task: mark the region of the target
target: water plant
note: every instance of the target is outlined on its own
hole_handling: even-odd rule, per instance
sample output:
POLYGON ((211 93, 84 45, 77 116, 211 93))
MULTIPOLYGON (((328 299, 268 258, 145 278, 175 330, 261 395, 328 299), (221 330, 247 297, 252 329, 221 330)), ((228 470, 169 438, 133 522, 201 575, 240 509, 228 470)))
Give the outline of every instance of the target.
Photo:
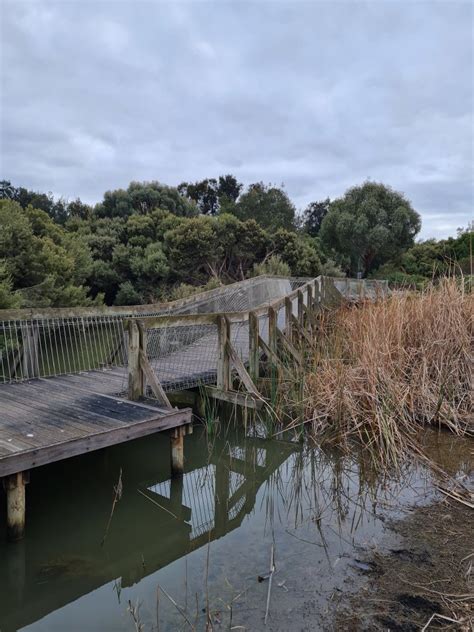
POLYGON ((397 292, 385 300, 344 305, 334 310, 320 312, 317 330, 314 335, 315 345, 303 369, 293 369, 281 385, 275 405, 278 416, 291 427, 305 424, 318 440, 346 445, 355 438, 362 440, 376 460, 394 463, 402 451, 412 442, 420 426, 443 427, 457 434, 474 434, 474 422, 472 414, 472 366, 474 295, 455 278, 444 278, 438 283, 429 285, 421 292, 397 292))

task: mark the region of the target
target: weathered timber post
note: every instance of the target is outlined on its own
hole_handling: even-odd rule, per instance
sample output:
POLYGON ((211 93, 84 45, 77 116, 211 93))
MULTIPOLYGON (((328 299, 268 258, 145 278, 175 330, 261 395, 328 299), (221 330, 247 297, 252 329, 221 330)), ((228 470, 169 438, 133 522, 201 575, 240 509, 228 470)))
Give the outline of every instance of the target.
POLYGON ((271 365, 271 394, 273 400, 276 396, 276 382, 277 370, 278 368, 275 359, 277 356, 277 314, 273 307, 268 307, 268 345, 272 353, 271 357, 269 358, 271 365))
POLYGON ((273 307, 269 307, 268 310, 269 342, 268 344, 270 348, 276 355, 277 353, 277 313, 273 307))
POLYGON ((319 309, 321 300, 321 295, 319 283, 318 279, 315 279, 314 284, 314 299, 315 307, 319 309))
POLYGON ((140 354, 141 344, 144 340, 144 335, 140 333, 140 329, 137 320, 130 320, 128 329, 129 333, 128 358, 128 398, 133 401, 138 400, 144 393, 145 382, 140 360, 140 354))
POLYGON ((223 458, 219 459, 216 464, 215 470, 214 511, 214 521, 216 534, 219 536, 225 534, 228 523, 228 508, 231 464, 231 460, 228 456, 224 462, 223 458))
POLYGON ((22 366, 23 376, 26 378, 38 377, 39 361, 38 353, 39 339, 39 331, 38 326, 33 323, 26 323, 21 326, 21 333, 23 350, 22 361, 22 366))
POLYGON ((308 324, 311 329, 313 325, 313 290, 312 286, 308 284, 307 289, 307 306, 308 324))
POLYGON ((145 371, 143 369, 142 363, 140 359, 140 352, 144 352, 145 358, 148 358, 147 351, 147 330, 143 321, 137 321, 139 332, 139 351, 140 373, 140 382, 141 396, 146 396, 147 383, 145 371))
POLYGON ((256 383, 259 377, 259 322, 258 318, 254 312, 249 312, 249 371, 252 381, 256 383))
POLYGON ((291 298, 287 297, 285 299, 285 332, 288 339, 291 344, 293 337, 292 315, 293 313, 293 303, 291 298))
POLYGON ((298 290, 297 295, 297 316, 299 324, 302 326, 304 325, 304 295, 302 290, 298 290))
POLYGON ((7 496, 7 538, 11 541, 16 541, 24 538, 26 509, 25 498, 25 485, 28 481, 28 477, 26 473, 22 472, 18 472, 7 477, 4 482, 7 496))
POLYGON ((326 277, 321 277, 321 295, 322 305, 325 306, 327 301, 327 290, 326 277))
POLYGON ((217 378, 217 387, 222 390, 226 391, 230 390, 231 382, 230 360, 227 348, 227 342, 230 341, 230 321, 224 316, 220 314, 217 318, 218 340, 217 378))
POLYGON ((183 426, 172 429, 171 436, 171 470, 172 476, 175 476, 183 474, 184 466, 184 435, 186 431, 184 427, 183 426))

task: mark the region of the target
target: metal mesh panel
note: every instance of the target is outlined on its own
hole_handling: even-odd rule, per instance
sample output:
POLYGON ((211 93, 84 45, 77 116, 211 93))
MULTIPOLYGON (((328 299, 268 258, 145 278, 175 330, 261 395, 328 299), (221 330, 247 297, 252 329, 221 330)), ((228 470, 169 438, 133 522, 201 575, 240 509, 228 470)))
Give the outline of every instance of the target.
POLYGON ((148 358, 156 376, 166 391, 189 388, 202 384, 210 383, 216 380, 217 356, 217 325, 183 325, 148 330, 147 347, 148 358))
POLYGON ((37 377, 45 377, 124 365, 126 360, 126 349, 123 325, 123 318, 111 316, 98 316, 85 318, 53 318, 37 320, 0 321, 0 379, 3 383, 28 380, 37 377))
POLYGON ((332 280, 335 287, 345 298, 352 299, 367 298, 372 299, 385 297, 388 293, 388 282, 381 280, 372 280, 340 279, 334 278, 332 280))

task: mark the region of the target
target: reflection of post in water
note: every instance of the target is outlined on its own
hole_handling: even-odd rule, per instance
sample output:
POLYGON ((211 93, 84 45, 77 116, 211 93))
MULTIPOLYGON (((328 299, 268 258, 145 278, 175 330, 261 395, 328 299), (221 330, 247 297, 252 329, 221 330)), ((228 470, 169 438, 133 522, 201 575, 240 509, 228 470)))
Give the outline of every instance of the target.
POLYGON ((170 484, 170 509, 171 513, 179 519, 184 521, 189 519, 189 515, 186 514, 184 505, 183 504, 183 476, 172 476, 170 484))
POLYGON ((222 458, 216 463, 215 472, 215 500, 214 504, 215 512, 215 518, 214 522, 215 528, 215 533, 218 538, 226 532, 228 511, 230 473, 229 460, 222 458))

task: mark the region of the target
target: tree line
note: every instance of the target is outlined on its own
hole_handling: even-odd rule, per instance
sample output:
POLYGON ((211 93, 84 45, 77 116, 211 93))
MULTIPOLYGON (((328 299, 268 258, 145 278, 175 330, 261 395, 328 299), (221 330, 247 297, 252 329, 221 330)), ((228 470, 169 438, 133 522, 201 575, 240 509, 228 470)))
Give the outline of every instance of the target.
POLYGON ((176 189, 157 182, 133 182, 125 189, 107 191, 99 203, 91 207, 79 199, 69 201, 13 185, 7 181, 0 182, 0 308, 39 306, 69 306, 97 304, 126 305, 169 300, 187 295, 203 287, 210 287, 264 273, 314 277, 319 274, 376 276, 399 282, 419 283, 456 261, 465 266, 471 238, 468 231, 451 240, 414 243, 421 224, 420 217, 404 195, 382 184, 369 181, 348 190, 341 198, 312 202, 299 214, 283 187, 258 182, 245 187, 231 174, 192 183, 183 182, 176 189))

